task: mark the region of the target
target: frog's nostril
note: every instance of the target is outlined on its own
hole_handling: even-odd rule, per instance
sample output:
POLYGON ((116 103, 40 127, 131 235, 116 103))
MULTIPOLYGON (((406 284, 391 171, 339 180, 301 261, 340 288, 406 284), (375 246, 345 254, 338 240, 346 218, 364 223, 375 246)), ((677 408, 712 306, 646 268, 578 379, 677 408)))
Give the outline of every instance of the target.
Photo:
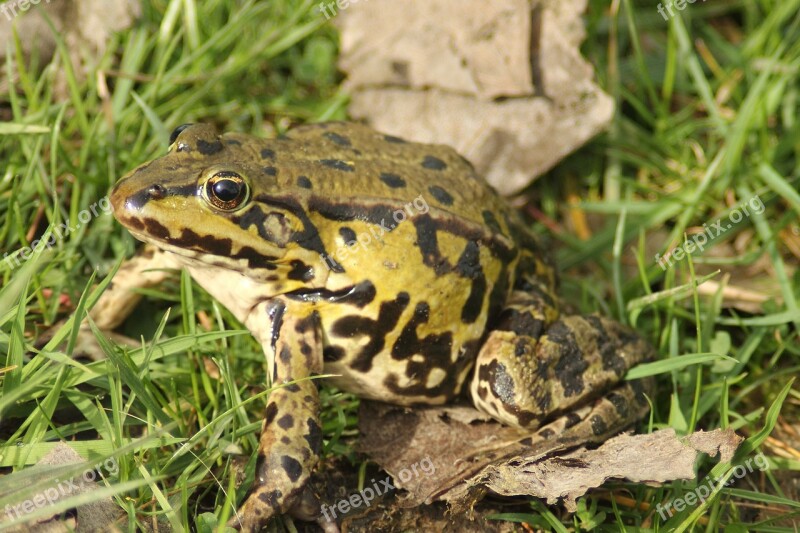
POLYGON ((156 184, 150 186, 147 190, 147 194, 150 199, 160 199, 164 197, 166 193, 165 188, 160 185, 156 184))

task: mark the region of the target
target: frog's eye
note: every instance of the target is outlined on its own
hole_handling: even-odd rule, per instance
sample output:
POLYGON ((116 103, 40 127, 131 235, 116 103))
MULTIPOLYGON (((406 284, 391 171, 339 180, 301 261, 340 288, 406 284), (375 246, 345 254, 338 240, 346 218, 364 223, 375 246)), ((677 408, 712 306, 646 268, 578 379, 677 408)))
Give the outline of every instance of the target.
POLYGON ((170 136, 169 141, 170 145, 174 144, 181 132, 182 132, 189 127, 193 125, 192 123, 188 123, 180 125, 174 129, 170 136))
POLYGON ((249 188, 246 181, 240 176, 234 172, 226 171, 215 173, 206 183, 204 189, 204 198, 216 208, 225 211, 231 211, 240 207, 247 199, 249 192, 249 188))

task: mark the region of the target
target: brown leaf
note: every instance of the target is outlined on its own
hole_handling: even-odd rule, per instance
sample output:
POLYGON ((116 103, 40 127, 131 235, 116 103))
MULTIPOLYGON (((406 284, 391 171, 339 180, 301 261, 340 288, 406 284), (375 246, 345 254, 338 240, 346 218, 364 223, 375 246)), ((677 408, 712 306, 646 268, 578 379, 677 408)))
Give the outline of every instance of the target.
POLYGON ((359 448, 395 478, 395 485, 408 491, 403 504, 407 507, 442 500, 449 502, 457 512, 467 510, 488 491, 501 495, 525 495, 545 499, 550 505, 562 500, 568 511, 575 511, 575 499, 611 479, 624 479, 639 483, 661 483, 678 479, 695 478, 694 465, 699 452, 720 456, 722 461, 729 461, 742 439, 731 430, 701 431, 684 438, 678 437, 671 428, 646 435, 620 435, 610 439, 596 449, 587 449, 576 442, 571 445, 549 441, 530 444, 523 433, 495 422, 470 407, 419 408, 412 411, 375 402, 363 402, 359 418, 361 433, 359 448))

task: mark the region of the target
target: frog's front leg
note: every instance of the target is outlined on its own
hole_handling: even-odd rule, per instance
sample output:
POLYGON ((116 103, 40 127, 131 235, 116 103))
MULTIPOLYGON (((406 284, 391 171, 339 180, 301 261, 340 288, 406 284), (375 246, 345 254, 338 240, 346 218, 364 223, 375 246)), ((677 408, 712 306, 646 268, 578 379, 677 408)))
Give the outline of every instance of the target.
POLYGON ((264 424, 260 438, 254 484, 243 506, 230 524, 245 531, 257 531, 276 515, 289 513, 307 520, 317 518, 320 509, 309 510, 308 495, 303 494, 305 486, 318 459, 321 443, 321 432, 319 414, 319 399, 316 382, 307 378, 322 372, 322 335, 319 317, 316 311, 290 301, 274 299, 261 306, 248 320, 248 327, 254 331, 267 331, 261 338, 271 375, 273 389, 268 399, 264 424), (258 329, 252 321, 263 320, 262 324, 271 326, 258 329))
POLYGON ((651 346, 633 331, 614 321, 600 316, 564 316, 559 319, 552 308, 547 308, 539 295, 517 291, 512 294, 508 307, 490 333, 478 356, 471 389, 474 404, 482 411, 505 424, 531 430, 537 430, 543 422, 553 422, 538 432, 545 438, 557 432, 560 436, 591 441, 603 440, 638 419, 647 405, 642 393, 652 386, 651 380, 622 382, 628 368, 655 355, 651 346))
POLYGON ((105 291, 90 312, 91 317, 101 330, 108 331, 115 329, 129 316, 143 296, 136 290, 155 286, 164 281, 170 274, 170 270, 179 270, 183 267, 175 258, 174 254, 163 251, 152 245, 148 244, 141 248, 134 257, 125 261, 117 271, 112 282, 105 291))

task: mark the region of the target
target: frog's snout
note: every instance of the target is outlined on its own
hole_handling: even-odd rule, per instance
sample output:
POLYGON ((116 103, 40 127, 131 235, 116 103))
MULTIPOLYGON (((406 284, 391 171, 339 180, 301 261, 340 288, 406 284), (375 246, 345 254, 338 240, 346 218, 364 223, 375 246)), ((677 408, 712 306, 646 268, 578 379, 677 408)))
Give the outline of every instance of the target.
POLYGON ((115 217, 118 218, 122 207, 124 203, 124 180, 117 183, 112 189, 109 195, 109 197, 113 211, 115 217))
POLYGON ((130 215, 137 212, 140 212, 148 201, 163 199, 167 194, 167 189, 163 186, 159 184, 152 184, 140 190, 134 190, 128 179, 123 178, 115 186, 112 190, 109 196, 113 209, 115 217, 119 219, 121 216, 130 215))

